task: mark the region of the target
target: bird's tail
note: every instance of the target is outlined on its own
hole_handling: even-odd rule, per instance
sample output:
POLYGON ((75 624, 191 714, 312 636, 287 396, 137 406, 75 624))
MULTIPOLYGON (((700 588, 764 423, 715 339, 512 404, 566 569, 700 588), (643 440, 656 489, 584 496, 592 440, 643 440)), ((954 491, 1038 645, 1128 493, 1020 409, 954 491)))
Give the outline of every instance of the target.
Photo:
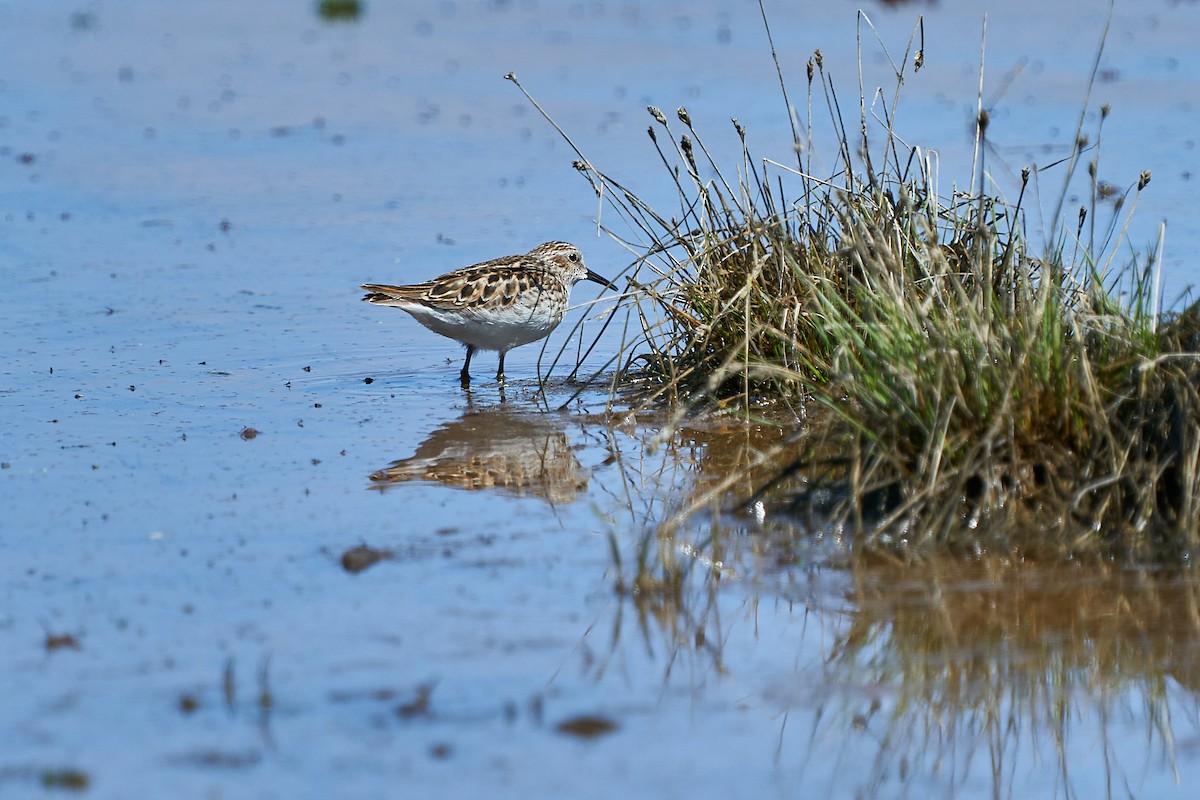
POLYGON ((404 302, 401 288, 397 286, 369 284, 364 284, 360 287, 368 292, 362 299, 363 301, 382 305, 396 305, 404 302))

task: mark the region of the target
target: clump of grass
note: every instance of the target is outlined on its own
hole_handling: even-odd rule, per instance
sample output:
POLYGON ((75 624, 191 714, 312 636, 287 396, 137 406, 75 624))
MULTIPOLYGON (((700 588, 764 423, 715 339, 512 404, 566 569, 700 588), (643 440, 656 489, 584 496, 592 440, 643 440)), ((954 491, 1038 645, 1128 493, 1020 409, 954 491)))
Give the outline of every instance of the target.
MULTIPOLYGON (((984 163, 989 115, 979 102, 971 189, 939 195, 936 158, 922 148, 906 145, 892 126, 902 85, 924 60, 916 31, 898 65, 894 95, 860 93, 858 126, 847 125, 819 51, 807 64, 807 118, 822 100, 828 109, 839 156, 830 179, 816 179, 799 118, 788 105, 797 154, 795 167, 751 156, 744 127, 732 121, 742 149, 725 167, 712 155, 683 107, 675 115, 683 130, 652 106, 649 136, 679 197, 676 211, 657 210, 580 154, 574 166, 634 233, 608 231, 639 253, 629 280, 643 302, 632 307, 642 326, 640 344, 625 351, 618 379, 639 382, 642 402, 711 403, 749 413, 767 403, 790 410, 801 422, 790 442, 804 453, 750 500, 772 500, 821 524, 850 532, 861 548, 919 554, 948 549, 1059 555, 1119 555, 1136 560, 1186 560, 1196 550, 1200 502, 1200 309, 1159 314, 1158 251, 1114 265, 1138 197, 1151 179, 1145 171, 1116 200, 1111 223, 1096 236, 1096 199, 1103 196, 1096 161, 1088 163, 1094 203, 1071 232, 1057 211, 1046 252, 1037 252, 1025 234, 1024 199, 1038 172, 1025 168, 1015 203, 988 189, 984 163), (786 495, 768 493, 794 478, 786 495)), ((1099 151, 1082 133, 1083 113, 1070 155, 1058 165, 1066 187, 1088 153, 1099 151)))
POLYGON ((805 305, 813 324, 809 340, 791 342, 806 392, 827 409, 827 418, 809 429, 824 455, 804 456, 786 471, 808 473, 809 483, 790 504, 811 507, 816 492, 841 498, 831 509, 835 521, 869 533, 868 545, 928 551, 945 547, 1065 554, 1115 552, 1133 557, 1179 558, 1194 550, 1198 507, 1195 501, 1197 436, 1196 371, 1186 353, 1194 352, 1195 312, 1163 322, 1153 313, 1151 269, 1129 272, 1124 297, 1108 289, 1095 263, 1064 264, 1061 253, 1035 259, 1011 221, 1016 216, 986 197, 973 198, 969 210, 949 210, 954 227, 946 228, 947 211, 901 184, 891 196, 885 190, 865 191, 841 202, 840 283, 823 276, 811 281, 805 305))

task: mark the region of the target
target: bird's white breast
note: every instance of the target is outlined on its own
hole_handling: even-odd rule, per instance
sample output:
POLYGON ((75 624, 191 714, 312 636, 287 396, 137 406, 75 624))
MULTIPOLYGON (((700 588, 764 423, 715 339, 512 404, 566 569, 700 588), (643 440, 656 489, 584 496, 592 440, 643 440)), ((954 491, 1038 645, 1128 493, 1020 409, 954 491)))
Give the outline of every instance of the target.
POLYGON ((547 302, 529 304, 519 301, 508 307, 444 310, 436 309, 416 303, 400 306, 426 327, 435 332, 480 349, 504 351, 545 338, 561 321, 563 313, 555 304, 547 302))

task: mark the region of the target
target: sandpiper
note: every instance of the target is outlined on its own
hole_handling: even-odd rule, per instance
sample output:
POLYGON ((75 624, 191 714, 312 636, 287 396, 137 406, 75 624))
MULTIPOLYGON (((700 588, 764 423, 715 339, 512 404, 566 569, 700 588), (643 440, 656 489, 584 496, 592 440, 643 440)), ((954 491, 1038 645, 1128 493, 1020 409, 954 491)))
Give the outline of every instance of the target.
POLYGON ((614 284, 586 267, 579 249, 568 243, 555 241, 541 244, 526 254, 502 257, 459 269, 420 284, 405 286, 363 284, 365 302, 401 308, 432 331, 456 340, 466 346, 466 359, 459 376, 464 386, 470 383, 469 368, 472 356, 477 349, 500 351, 497 381, 504 381, 504 358, 510 349, 544 338, 560 323, 568 306, 570 290, 578 281, 589 280, 616 290, 614 284))

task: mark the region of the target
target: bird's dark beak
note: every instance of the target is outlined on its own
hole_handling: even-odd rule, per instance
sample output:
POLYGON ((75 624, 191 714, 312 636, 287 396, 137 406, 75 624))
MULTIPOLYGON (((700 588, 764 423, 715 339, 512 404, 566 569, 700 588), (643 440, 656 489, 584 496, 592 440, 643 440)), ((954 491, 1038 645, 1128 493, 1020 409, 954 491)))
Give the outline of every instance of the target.
POLYGON ((589 269, 586 275, 586 280, 598 283, 614 290, 618 290, 618 287, 610 281, 589 269))

